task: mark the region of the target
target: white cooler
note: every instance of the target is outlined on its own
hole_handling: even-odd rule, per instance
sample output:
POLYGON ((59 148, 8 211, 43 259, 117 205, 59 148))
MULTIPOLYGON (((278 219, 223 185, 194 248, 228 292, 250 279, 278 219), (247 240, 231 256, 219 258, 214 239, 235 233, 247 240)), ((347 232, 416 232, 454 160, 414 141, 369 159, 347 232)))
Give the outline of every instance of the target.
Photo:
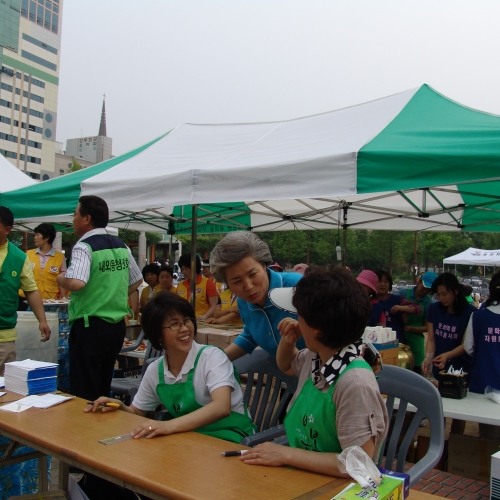
POLYGON ((58 363, 58 354, 59 324, 58 313, 45 312, 45 314, 51 333, 50 339, 46 342, 41 342, 41 336, 39 328, 39 324, 33 312, 18 312, 18 318, 16 327, 17 335, 16 346, 17 360, 30 359, 40 361, 58 363))

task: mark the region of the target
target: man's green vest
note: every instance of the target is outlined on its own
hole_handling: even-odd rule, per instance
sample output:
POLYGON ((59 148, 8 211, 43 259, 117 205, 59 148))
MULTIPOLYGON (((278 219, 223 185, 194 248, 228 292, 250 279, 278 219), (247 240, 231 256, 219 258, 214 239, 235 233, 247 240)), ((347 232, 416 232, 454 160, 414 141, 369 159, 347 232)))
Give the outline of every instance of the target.
POLYGON ((88 317, 97 317, 110 323, 115 324, 122 320, 129 312, 127 304, 128 298, 129 274, 129 260, 130 254, 125 244, 115 237, 110 235, 94 235, 81 242, 89 247, 92 258, 89 279, 85 287, 78 291, 72 292, 69 308, 69 321, 72 325, 75 320, 83 318, 88 328, 88 317))
POLYGON ((17 321, 17 311, 19 304, 19 294, 21 274, 27 255, 8 241, 7 255, 3 263, 0 275, 0 330, 5 330, 15 328, 17 321))

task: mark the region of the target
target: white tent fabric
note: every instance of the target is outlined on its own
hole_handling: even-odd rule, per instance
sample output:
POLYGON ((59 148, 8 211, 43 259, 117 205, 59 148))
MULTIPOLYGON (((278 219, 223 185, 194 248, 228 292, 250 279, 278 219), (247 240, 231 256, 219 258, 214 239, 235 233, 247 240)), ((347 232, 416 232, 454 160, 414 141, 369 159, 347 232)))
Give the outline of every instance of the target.
POLYGON ((459 264, 485 266, 500 266, 500 249, 494 250, 487 250, 470 247, 466 250, 458 254, 449 257, 443 260, 443 264, 459 264))
POLYGON ((166 232, 170 221, 178 232, 191 232, 191 205, 198 207, 196 226, 199 234, 217 233, 240 229, 259 231, 305 229, 379 229, 421 231, 428 230, 496 230, 500 223, 500 198, 495 190, 500 152, 495 133, 500 133, 499 118, 460 106, 427 87, 423 87, 348 108, 298 119, 269 123, 206 125, 184 124, 147 145, 120 157, 111 165, 104 162, 95 174, 80 177, 70 188, 72 196, 66 196, 63 183, 49 180, 45 190, 38 190, 34 198, 26 191, 20 199, 9 193, 19 205, 18 223, 24 227, 42 220, 68 223, 79 194, 101 196, 108 202, 113 226, 166 232), (34 206, 26 208, 32 199, 42 199, 46 208, 53 200, 51 181, 57 196, 55 209, 39 213, 34 206), (447 118, 434 127, 436 121, 443 116, 447 118), (470 168, 477 164, 485 168, 470 168))
POLYGON ((0 154, 0 192, 6 192, 29 186, 37 182, 25 174, 7 160, 4 156, 0 154))
POLYGON ((283 200, 352 195, 356 193, 356 152, 374 137, 398 115, 418 89, 408 91, 361 105, 303 118, 281 122, 219 125, 180 125, 162 139, 136 156, 102 173, 82 182, 82 194, 91 194, 104 197, 111 209, 135 211, 168 205, 174 206, 218 202, 240 202, 246 200, 283 200))

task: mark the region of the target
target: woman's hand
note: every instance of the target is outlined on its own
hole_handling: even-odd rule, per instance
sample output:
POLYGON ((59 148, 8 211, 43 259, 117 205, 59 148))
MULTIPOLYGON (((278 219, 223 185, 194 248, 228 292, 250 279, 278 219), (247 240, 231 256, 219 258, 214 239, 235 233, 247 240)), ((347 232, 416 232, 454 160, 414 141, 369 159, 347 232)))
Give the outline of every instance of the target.
POLYGON ((450 357, 448 352, 437 356, 433 359, 433 363, 437 368, 444 369, 445 366, 450 357))
POLYGON ((286 459, 287 452, 290 448, 288 447, 269 442, 267 442, 262 444, 258 445, 241 456, 240 460, 247 464, 254 465, 278 466, 287 465, 287 457, 286 459))
POLYGON ((100 397, 94 401, 93 405, 88 405, 82 410, 86 413, 92 412, 96 412, 98 409, 100 407, 102 408, 102 413, 111 412, 119 409, 123 410, 125 406, 123 402, 117 399, 110 398, 106 397, 100 397), (108 406, 100 406, 106 404, 104 403, 119 404, 120 406, 119 408, 108 406))
POLYGON ((203 315, 199 316, 198 315, 196 319, 199 321, 204 322, 206 321, 206 317, 203 315))
POLYGON ((396 305, 392 307, 390 311, 393 315, 401 311, 404 311, 404 306, 398 305, 396 305))
POLYGON ((139 439, 143 437, 150 438, 160 435, 167 435, 172 433, 168 421, 163 422, 161 421, 150 420, 143 423, 137 427, 131 432, 131 436, 136 439, 139 439))
POLYGON ((431 369, 434 356, 434 352, 430 352, 425 354, 425 356, 424 360, 421 365, 422 373, 424 377, 427 377, 431 369))
POLYGON ((302 334, 297 320, 290 318, 285 318, 278 323, 278 329, 282 337, 282 341, 284 340, 287 344, 294 345, 302 336, 302 334))

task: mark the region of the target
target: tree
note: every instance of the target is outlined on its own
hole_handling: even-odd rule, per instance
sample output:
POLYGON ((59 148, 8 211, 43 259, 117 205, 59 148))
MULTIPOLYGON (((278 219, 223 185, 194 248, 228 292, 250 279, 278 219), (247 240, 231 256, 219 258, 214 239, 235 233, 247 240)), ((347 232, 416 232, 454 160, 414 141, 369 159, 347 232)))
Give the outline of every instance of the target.
MULTIPOLYGON (((135 243, 139 241, 139 231, 130 230, 124 229, 118 229, 118 236, 123 242, 128 243, 135 243)), ((162 236, 157 233, 146 232, 146 241, 148 245, 154 245, 158 243, 158 242, 162 240, 162 236)))
POLYGON ((428 232, 426 233, 421 233, 419 240, 419 254, 421 262, 424 264, 425 270, 436 267, 440 268, 442 265, 442 261, 445 256, 447 250, 450 246, 452 241, 451 235, 443 232, 428 232))
POLYGON ((71 167, 69 167, 68 172, 75 172, 82 169, 83 168, 79 162, 73 157, 71 167))

